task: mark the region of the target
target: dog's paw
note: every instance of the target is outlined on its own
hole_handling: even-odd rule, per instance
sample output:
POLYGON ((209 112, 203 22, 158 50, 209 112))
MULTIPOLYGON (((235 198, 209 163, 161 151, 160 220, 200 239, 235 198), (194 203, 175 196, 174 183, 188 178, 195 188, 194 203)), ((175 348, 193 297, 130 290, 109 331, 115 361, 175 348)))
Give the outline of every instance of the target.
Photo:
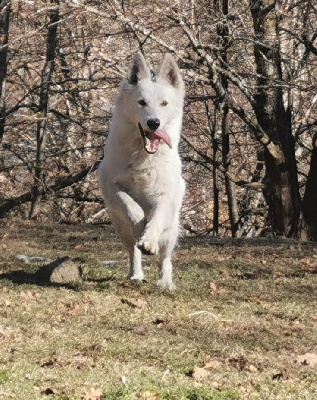
POLYGON ((137 244, 137 247, 140 249, 143 254, 150 255, 158 255, 159 251, 159 247, 157 242, 152 241, 152 242, 142 238, 142 240, 141 238, 137 244))
POLYGON ((132 274, 134 275, 130 275, 129 274, 128 279, 136 281, 145 281, 145 275, 143 274, 132 274))
POLYGON ((170 280, 163 279, 159 279, 157 282, 157 285, 161 288, 165 288, 170 290, 174 290, 175 288, 175 287, 174 283, 170 280))

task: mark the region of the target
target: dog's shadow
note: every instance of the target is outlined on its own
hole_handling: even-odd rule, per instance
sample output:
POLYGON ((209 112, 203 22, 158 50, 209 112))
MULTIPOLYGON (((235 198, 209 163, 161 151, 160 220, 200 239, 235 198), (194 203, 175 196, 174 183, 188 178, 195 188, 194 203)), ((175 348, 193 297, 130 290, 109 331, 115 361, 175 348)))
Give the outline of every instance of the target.
POLYGON ((87 278, 83 280, 83 272, 81 266, 75 264, 70 261, 68 256, 66 256, 53 261, 40 267, 34 272, 27 272, 23 269, 7 272, 0 274, 0 280, 7 280, 18 285, 28 284, 32 285, 48 287, 63 287, 75 290, 82 286, 86 282, 90 282, 101 283, 113 280, 113 277, 107 277, 99 279, 87 278), (66 262, 68 262, 68 267, 64 267, 66 262), (63 270, 59 269, 64 265, 63 270), (52 278, 55 273, 55 279, 52 278), (56 280, 56 273, 58 278, 56 280))
POLYGON ((56 286, 56 284, 51 283, 38 278, 37 273, 34 274, 25 272, 24 270, 18 270, 16 271, 11 272, 7 273, 4 273, 0 275, 0 280, 8 280, 12 282, 13 283, 22 285, 23 284, 31 284, 39 286, 56 286))
POLYGON ((64 257, 53 261, 40 267, 37 271, 33 273, 24 271, 26 270, 22 269, 0 274, 0 280, 8 280, 15 284, 21 285, 24 284, 29 284, 39 286, 62 286, 70 288, 76 287, 75 282, 66 282, 62 283, 58 282, 54 282, 49 279, 55 269, 61 266, 64 262, 68 260, 68 257, 64 257))
POLYGON ((85 283, 90 283, 101 284, 109 282, 115 279, 112 277, 108 277, 96 279, 90 278, 83 279, 81 282, 59 283, 51 282, 44 279, 37 273, 39 272, 33 273, 29 273, 22 270, 17 270, 11 272, 0 274, 0 280, 13 282, 13 284, 20 285, 28 284, 40 287, 62 287, 73 290, 78 290, 81 288, 85 287, 85 283))

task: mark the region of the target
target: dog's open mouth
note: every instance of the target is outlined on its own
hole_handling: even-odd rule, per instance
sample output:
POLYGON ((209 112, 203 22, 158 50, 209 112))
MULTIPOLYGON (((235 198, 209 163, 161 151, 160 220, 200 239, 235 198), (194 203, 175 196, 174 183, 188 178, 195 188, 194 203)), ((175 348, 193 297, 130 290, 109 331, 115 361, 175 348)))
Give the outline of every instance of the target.
POLYGON ((145 151, 146 150, 149 154, 155 154, 158 149, 160 144, 165 142, 171 149, 172 147, 171 141, 170 137, 165 130, 160 130, 150 131, 144 130, 140 123, 138 124, 140 132, 143 138, 145 151))

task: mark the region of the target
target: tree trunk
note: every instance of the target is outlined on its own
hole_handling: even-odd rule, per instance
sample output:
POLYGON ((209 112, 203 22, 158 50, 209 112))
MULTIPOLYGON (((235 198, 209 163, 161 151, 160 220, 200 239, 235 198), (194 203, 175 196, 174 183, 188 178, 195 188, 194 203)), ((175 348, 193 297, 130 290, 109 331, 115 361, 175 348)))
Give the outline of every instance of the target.
POLYGON ((289 107, 285 108, 283 100, 283 91, 282 86, 283 80, 280 56, 279 31, 279 22, 275 10, 275 3, 270 0, 251 0, 251 8, 255 37, 254 49, 257 77, 257 92, 254 98, 253 106, 258 122, 263 130, 268 134, 272 145, 276 148, 276 156, 272 156, 272 151, 265 150, 264 154, 266 169, 266 175, 264 179, 266 186, 264 193, 269 209, 270 219, 273 233, 289 237, 297 237, 300 213, 300 201, 295 154, 295 146, 292 134, 291 117, 289 107))
POLYGON ((50 0, 52 7, 49 11, 49 22, 46 45, 46 58, 42 73, 42 77, 40 93, 40 97, 38 111, 38 118, 36 135, 37 147, 34 180, 34 184, 32 190, 32 198, 29 218, 34 219, 38 216, 39 208, 40 196, 43 195, 43 191, 45 187, 45 171, 43 168, 44 153, 46 141, 46 126, 49 102, 49 94, 51 82, 51 78, 54 66, 54 62, 57 36, 57 23, 59 19, 59 0, 50 0))
POLYGON ((303 223, 302 238, 306 240, 317 240, 317 192, 316 188, 317 184, 317 134, 315 134, 313 138, 313 148, 311 157, 310 168, 307 180, 306 185, 302 208, 303 210, 303 223))
MULTIPOLYGON (((228 200, 228 207, 232 238, 239 236, 238 232, 239 214, 238 206, 236 197, 235 184, 229 177, 228 174, 225 174, 225 184, 226 192, 228 200)), ((223 165, 227 173, 230 172, 231 159, 230 154, 230 140, 228 124, 229 112, 228 107, 224 104, 222 108, 222 159, 223 165)))
POLYGON ((11 8, 11 4, 9 0, 0 0, 0 145, 3 138, 5 123, 5 109, 6 111, 5 102, 5 84, 7 72, 7 58, 8 50, 9 26, 9 20, 11 8))
POLYGON ((213 185, 213 230, 215 235, 218 235, 219 231, 219 195, 218 168, 217 164, 218 160, 218 154, 219 150, 217 130, 217 109, 215 109, 214 112, 215 117, 212 132, 212 152, 213 150, 212 156, 215 163, 212 167, 213 185))
MULTIPOLYGON (((228 174, 230 171, 231 160, 230 151, 229 117, 229 109, 225 99, 223 97, 221 107, 221 121, 222 143, 222 159, 223 165, 227 173, 225 174, 225 185, 228 202, 228 207, 232 238, 238 236, 239 211, 236 196, 235 185, 233 181, 229 179, 228 174)), ((228 37, 228 26, 224 23, 218 25, 218 34, 220 35, 223 49, 221 52, 221 58, 226 65, 228 61, 227 55, 228 37)), ((228 0, 221 0, 221 5, 222 13, 224 17, 228 15, 229 9, 228 0)), ((224 92, 227 96, 228 90, 228 79, 223 73, 220 78, 224 92)))

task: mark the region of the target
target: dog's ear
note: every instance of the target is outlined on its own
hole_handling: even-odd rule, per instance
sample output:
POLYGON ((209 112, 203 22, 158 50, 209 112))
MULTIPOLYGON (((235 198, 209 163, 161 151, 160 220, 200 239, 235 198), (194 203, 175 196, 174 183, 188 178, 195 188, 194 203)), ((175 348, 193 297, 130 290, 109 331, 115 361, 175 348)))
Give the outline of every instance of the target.
POLYGON ((151 72, 143 56, 139 51, 138 53, 134 55, 130 68, 128 72, 128 82, 133 85, 136 85, 140 79, 151 77, 151 72))
POLYGON ((183 89, 184 87, 183 79, 182 79, 179 68, 172 55, 170 54, 166 54, 163 59, 162 63, 159 70, 158 76, 163 79, 167 80, 172 86, 178 89, 183 89))

